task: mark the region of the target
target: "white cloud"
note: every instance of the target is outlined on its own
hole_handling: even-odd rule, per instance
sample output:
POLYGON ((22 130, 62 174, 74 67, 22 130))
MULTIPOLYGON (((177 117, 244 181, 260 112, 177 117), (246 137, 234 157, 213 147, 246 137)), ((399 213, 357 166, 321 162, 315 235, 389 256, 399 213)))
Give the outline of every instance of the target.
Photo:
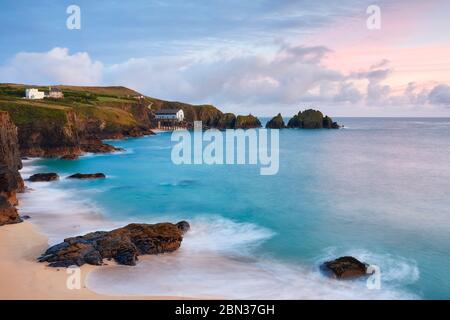
POLYGON ((449 106, 450 108, 450 86, 448 85, 436 85, 430 92, 428 96, 428 99, 430 103, 438 105, 442 105, 449 106))
POLYGON ((280 49, 272 52, 235 54, 227 56, 220 52, 217 56, 207 56, 183 58, 171 57, 163 58, 131 59, 123 63, 114 65, 105 71, 105 81, 117 84, 122 83, 131 84, 137 89, 152 95, 172 99, 199 102, 209 101, 218 104, 268 104, 272 103, 296 105, 303 100, 323 100, 331 98, 323 87, 334 87, 345 77, 337 71, 328 69, 320 64, 323 56, 330 51, 323 47, 310 47, 282 45, 280 49), (316 94, 310 93, 317 87, 323 88, 316 94))
POLYGON ((36 84, 56 84, 79 85, 96 85, 101 84, 102 80, 103 64, 97 61, 92 61, 88 53, 80 52, 71 55, 68 49, 56 47, 49 51, 40 53, 25 52, 21 52, 15 55, 7 65, 0 67, 0 81, 5 82, 10 82, 36 84))
POLYGON ((391 106, 450 105, 450 85, 439 85, 430 91, 421 89, 416 83, 411 82, 401 94, 395 96, 390 86, 383 84, 393 71, 389 66, 389 61, 383 60, 363 70, 345 75, 322 64, 323 58, 332 52, 327 48, 320 46, 309 47, 294 46, 281 42, 275 47, 257 52, 245 50, 239 51, 227 49, 202 53, 201 55, 133 58, 121 63, 105 66, 102 62, 93 60, 88 53, 80 52, 71 54, 67 48, 55 48, 47 52, 39 53, 22 52, 17 54, 6 64, 0 67, 0 81, 36 84, 107 85, 124 85, 148 95, 164 99, 184 101, 194 103, 212 103, 229 110, 228 106, 237 106, 240 110, 250 111, 256 108, 277 107, 284 106, 294 108, 305 104, 367 106, 391 106), (365 91, 360 83, 367 83, 365 91))

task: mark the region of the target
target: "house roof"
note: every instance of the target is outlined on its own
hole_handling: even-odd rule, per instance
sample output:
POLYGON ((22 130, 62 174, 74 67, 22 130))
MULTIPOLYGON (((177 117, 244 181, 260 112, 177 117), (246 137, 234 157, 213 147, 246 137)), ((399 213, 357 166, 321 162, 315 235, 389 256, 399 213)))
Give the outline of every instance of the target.
POLYGON ((178 111, 182 110, 180 109, 163 109, 156 111, 155 114, 160 115, 176 115, 178 111))
POLYGON ((51 87, 50 92, 63 92, 58 88, 52 88, 51 87))

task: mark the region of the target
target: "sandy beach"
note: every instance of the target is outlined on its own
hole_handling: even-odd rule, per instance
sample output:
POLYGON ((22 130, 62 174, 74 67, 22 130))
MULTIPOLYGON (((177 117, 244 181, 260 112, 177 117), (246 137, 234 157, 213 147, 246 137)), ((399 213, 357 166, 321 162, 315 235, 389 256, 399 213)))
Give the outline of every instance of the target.
POLYGON ((93 292, 84 286, 87 274, 96 267, 96 266, 85 265, 81 267, 81 288, 72 290, 68 289, 66 284, 69 276, 65 268, 52 268, 48 267, 43 263, 36 262, 36 258, 48 247, 48 241, 46 236, 36 231, 31 222, 25 222, 18 224, 2 226, 0 230, 0 299, 5 300, 26 299, 24 300, 35 299, 56 300, 61 299, 68 300, 99 299, 150 299, 154 300, 167 299, 181 299, 176 297, 112 296, 100 295, 93 292))

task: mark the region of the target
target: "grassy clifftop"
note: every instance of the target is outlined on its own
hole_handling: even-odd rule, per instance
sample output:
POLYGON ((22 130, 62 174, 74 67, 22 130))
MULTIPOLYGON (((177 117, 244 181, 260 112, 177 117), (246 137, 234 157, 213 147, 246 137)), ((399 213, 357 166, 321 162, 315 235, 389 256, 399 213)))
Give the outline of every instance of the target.
POLYGON ((134 90, 123 87, 93 87, 51 86, 62 90, 64 97, 60 99, 47 98, 40 100, 23 99, 26 88, 36 88, 47 93, 49 89, 47 86, 28 86, 16 84, 0 84, 0 111, 7 111, 18 129, 20 146, 23 155, 38 156, 50 156, 72 154, 79 154, 87 144, 101 145, 100 140, 107 138, 120 138, 126 136, 137 136, 151 133, 152 121, 152 114, 148 107, 149 101, 134 90))
POLYGON ((9 111, 13 120, 17 124, 23 124, 45 119, 52 121, 64 121, 64 112, 73 111, 79 119, 103 121, 105 127, 113 127, 145 125, 151 127, 152 112, 162 109, 183 109, 186 121, 190 123, 199 119, 207 126, 215 126, 222 116, 222 112, 212 105, 195 105, 179 102, 166 101, 150 97, 146 97, 135 91, 125 87, 115 86, 110 87, 62 86, 52 86, 52 88, 58 88, 64 92, 64 99, 27 100, 23 98, 26 88, 35 88, 48 93, 49 86, 32 86, 17 84, 0 84, 0 110, 9 111))
POLYGON ((33 87, 43 91, 48 91, 48 87, 30 86, 11 84, 0 84, 0 110, 8 111, 16 125, 21 125, 38 121, 65 121, 65 115, 67 111, 72 111, 81 119, 98 119, 110 126, 133 126, 138 124, 139 120, 134 117, 132 113, 122 109, 128 106, 137 106, 144 102, 133 97, 140 95, 137 92, 123 87, 84 87, 62 86, 52 86, 60 88, 64 94, 64 99, 55 99, 47 98, 43 100, 31 100, 23 99, 24 93, 26 88, 33 87))

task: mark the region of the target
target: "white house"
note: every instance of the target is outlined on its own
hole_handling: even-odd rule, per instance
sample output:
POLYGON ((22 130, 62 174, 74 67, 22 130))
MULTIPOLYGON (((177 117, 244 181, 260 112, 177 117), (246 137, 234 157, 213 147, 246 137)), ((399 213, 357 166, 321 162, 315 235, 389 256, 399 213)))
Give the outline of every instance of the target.
POLYGON ((28 99, 44 99, 45 95, 46 94, 42 91, 38 91, 40 90, 33 88, 29 88, 25 90, 25 98, 28 99))
POLYGON ((56 88, 51 88, 50 86, 49 91, 49 95, 48 93, 49 98, 51 98, 60 99, 64 97, 63 93, 60 89, 56 88))
POLYGON ((162 109, 155 112, 156 118, 158 120, 175 120, 181 123, 184 119, 184 113, 182 109, 162 109))

